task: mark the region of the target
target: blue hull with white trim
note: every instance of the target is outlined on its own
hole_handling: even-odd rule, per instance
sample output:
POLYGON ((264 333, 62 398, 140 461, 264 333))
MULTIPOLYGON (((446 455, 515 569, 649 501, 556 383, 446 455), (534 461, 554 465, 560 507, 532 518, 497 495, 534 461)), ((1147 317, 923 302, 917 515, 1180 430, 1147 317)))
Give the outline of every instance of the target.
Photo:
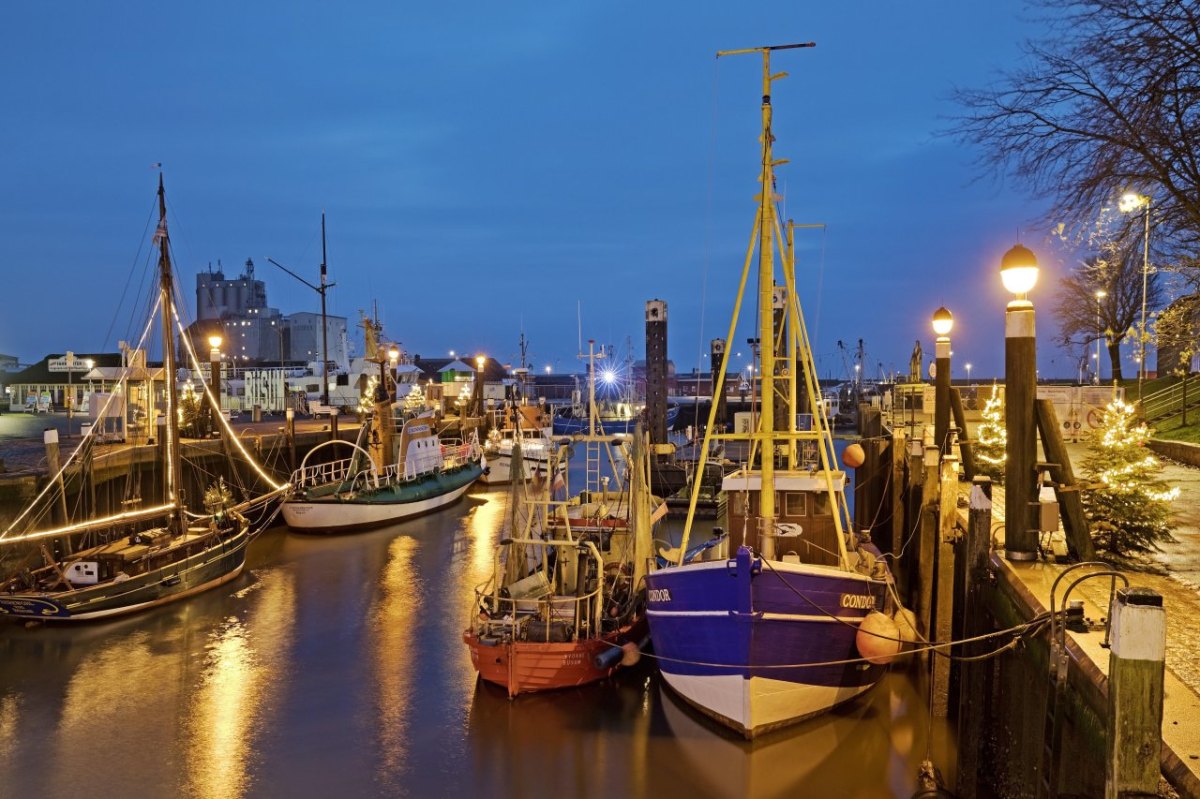
POLYGON ((765 563, 744 546, 734 559, 664 568, 647 574, 648 616, 654 649, 666 682, 690 703, 749 737, 821 713, 866 691, 882 677, 883 667, 862 661, 855 642, 859 623, 870 611, 885 609, 887 583, 857 573, 828 567, 776 561, 765 563))

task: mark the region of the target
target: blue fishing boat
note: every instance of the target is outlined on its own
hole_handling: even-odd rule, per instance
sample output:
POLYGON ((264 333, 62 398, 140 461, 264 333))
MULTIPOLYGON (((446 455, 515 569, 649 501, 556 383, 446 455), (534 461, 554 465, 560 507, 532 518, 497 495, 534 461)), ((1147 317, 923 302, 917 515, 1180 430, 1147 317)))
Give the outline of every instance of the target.
MULTIPOLYGON (((728 339, 732 339, 757 247, 759 342, 760 409, 749 432, 717 433, 712 405, 700 453, 708 453, 714 441, 747 440, 751 455, 744 466, 721 480, 728 503, 728 536, 738 549, 730 558, 719 548, 697 549, 690 540, 702 485, 693 484, 681 546, 661 553, 669 563, 647 575, 647 612, 653 643, 666 684, 687 701, 748 738, 823 712, 866 691, 881 678, 884 663, 900 650, 900 634, 891 614, 898 610, 885 562, 866 537, 853 534, 845 496, 846 474, 838 467, 795 283, 794 258, 790 222, 778 277, 774 254, 780 231, 775 204, 771 84, 785 73, 771 75, 770 58, 772 51, 812 45, 784 45, 718 54, 759 53, 763 58, 761 192, 750 250, 747 254, 728 339), (798 429, 798 398, 807 396, 814 423, 807 429, 798 429), (786 428, 776 430, 776 409, 784 401, 786 428)), ((730 354, 727 349, 713 394, 722 392, 730 354)))

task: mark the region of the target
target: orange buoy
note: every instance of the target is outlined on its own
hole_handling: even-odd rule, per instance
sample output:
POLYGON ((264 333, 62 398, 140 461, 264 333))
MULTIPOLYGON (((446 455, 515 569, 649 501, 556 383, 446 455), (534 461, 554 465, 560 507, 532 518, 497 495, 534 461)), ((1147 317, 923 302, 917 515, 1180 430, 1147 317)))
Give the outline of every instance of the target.
POLYGON ((900 607, 895 612, 892 617, 899 631, 899 637, 906 645, 914 643, 918 640, 918 635, 916 627, 916 618, 914 613, 910 610, 906 608, 900 607))
POLYGON ((843 464, 849 468, 859 468, 865 461, 865 454, 861 444, 855 443, 846 447, 843 451, 841 457, 843 464))
POLYGON ((630 641, 622 645, 622 651, 621 666, 630 667, 635 665, 639 662, 641 655, 640 649, 637 643, 630 641))
POLYGON ((899 630, 895 621, 884 613, 872 610, 862 621, 856 636, 856 647, 861 657, 876 665, 883 665, 891 662, 901 650, 899 630))

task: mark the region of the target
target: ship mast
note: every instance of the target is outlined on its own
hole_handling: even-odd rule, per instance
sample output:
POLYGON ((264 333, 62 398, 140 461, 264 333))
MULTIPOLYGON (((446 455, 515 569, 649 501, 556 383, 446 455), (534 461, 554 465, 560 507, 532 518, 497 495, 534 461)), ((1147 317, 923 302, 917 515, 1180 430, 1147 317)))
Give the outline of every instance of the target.
POLYGON ((167 456, 165 493, 166 503, 174 507, 173 516, 179 532, 186 530, 185 512, 182 491, 181 456, 179 442, 177 377, 172 318, 174 313, 173 294, 173 281, 169 251, 169 238, 166 215, 165 193, 162 174, 160 172, 158 192, 159 223, 155 236, 160 246, 160 301, 162 320, 164 382, 166 391, 166 422, 164 429, 167 456))
MULTIPOLYGON (((748 436, 759 448, 761 487, 759 498, 759 541, 763 558, 774 559, 774 524, 776 515, 774 481, 776 456, 774 414, 776 382, 776 360, 774 327, 774 243, 777 226, 774 204, 774 167, 788 161, 773 159, 771 88, 773 81, 787 76, 786 72, 771 74, 770 55, 772 51, 816 47, 814 42, 717 52, 717 57, 757 53, 762 55, 761 161, 759 205, 727 339, 733 340, 750 267, 756 236, 759 250, 758 269, 758 295, 761 401, 759 429, 748 436)), ((724 378, 728 368, 730 348, 726 348, 713 390, 713 397, 702 443, 701 458, 706 457, 713 439, 738 437, 715 434, 713 429, 718 393, 724 390, 724 378)), ((676 563, 682 564, 686 554, 699 493, 699 478, 694 482, 676 563)), ((789 428, 788 447, 794 447, 795 431, 789 428)), ((698 464, 697 476, 704 468, 698 464)), ((794 416, 794 405, 790 412, 794 416)))

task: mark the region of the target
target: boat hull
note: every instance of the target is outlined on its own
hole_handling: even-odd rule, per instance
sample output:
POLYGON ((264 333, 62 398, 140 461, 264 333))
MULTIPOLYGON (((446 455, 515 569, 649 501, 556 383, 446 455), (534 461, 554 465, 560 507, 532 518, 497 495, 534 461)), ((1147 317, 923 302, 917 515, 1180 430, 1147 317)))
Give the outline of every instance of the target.
POLYGON ((353 532, 384 526, 409 518, 435 511, 459 500, 483 472, 478 465, 473 464, 453 472, 434 475, 421 486, 405 486, 403 491, 382 490, 374 492, 365 492, 350 498, 335 496, 290 500, 283 503, 282 510, 284 520, 292 530, 305 533, 335 534, 353 532))
POLYGON ((886 582, 831 568, 783 562, 761 563, 743 546, 735 559, 662 569, 647 575, 649 627, 666 683, 689 703, 749 738, 826 711, 865 692, 881 678, 884 667, 862 661, 855 642, 859 623, 868 613, 885 605, 886 582))
POLYGON ((608 667, 598 667, 594 661, 597 656, 638 638, 636 625, 624 627, 599 638, 560 643, 523 641, 511 642, 481 640, 474 630, 464 631, 463 638, 469 649, 473 665, 482 679, 505 688, 510 698, 520 694, 574 687, 602 680, 615 672, 620 666, 620 660, 608 667))
POLYGON ((141 611, 204 592, 236 578, 244 567, 248 533, 244 529, 219 544, 178 562, 117 582, 112 581, 62 592, 32 592, 21 594, 0 594, 0 616, 55 622, 74 622, 104 619, 141 611))
MULTIPOLYGON (((497 454, 487 454, 488 471, 479 478, 481 482, 490 485, 506 484, 512 482, 512 463, 511 455, 497 454)), ((540 459, 523 456, 523 471, 525 480, 531 479, 539 468, 544 475, 548 470, 548 460, 544 458, 540 459)))

